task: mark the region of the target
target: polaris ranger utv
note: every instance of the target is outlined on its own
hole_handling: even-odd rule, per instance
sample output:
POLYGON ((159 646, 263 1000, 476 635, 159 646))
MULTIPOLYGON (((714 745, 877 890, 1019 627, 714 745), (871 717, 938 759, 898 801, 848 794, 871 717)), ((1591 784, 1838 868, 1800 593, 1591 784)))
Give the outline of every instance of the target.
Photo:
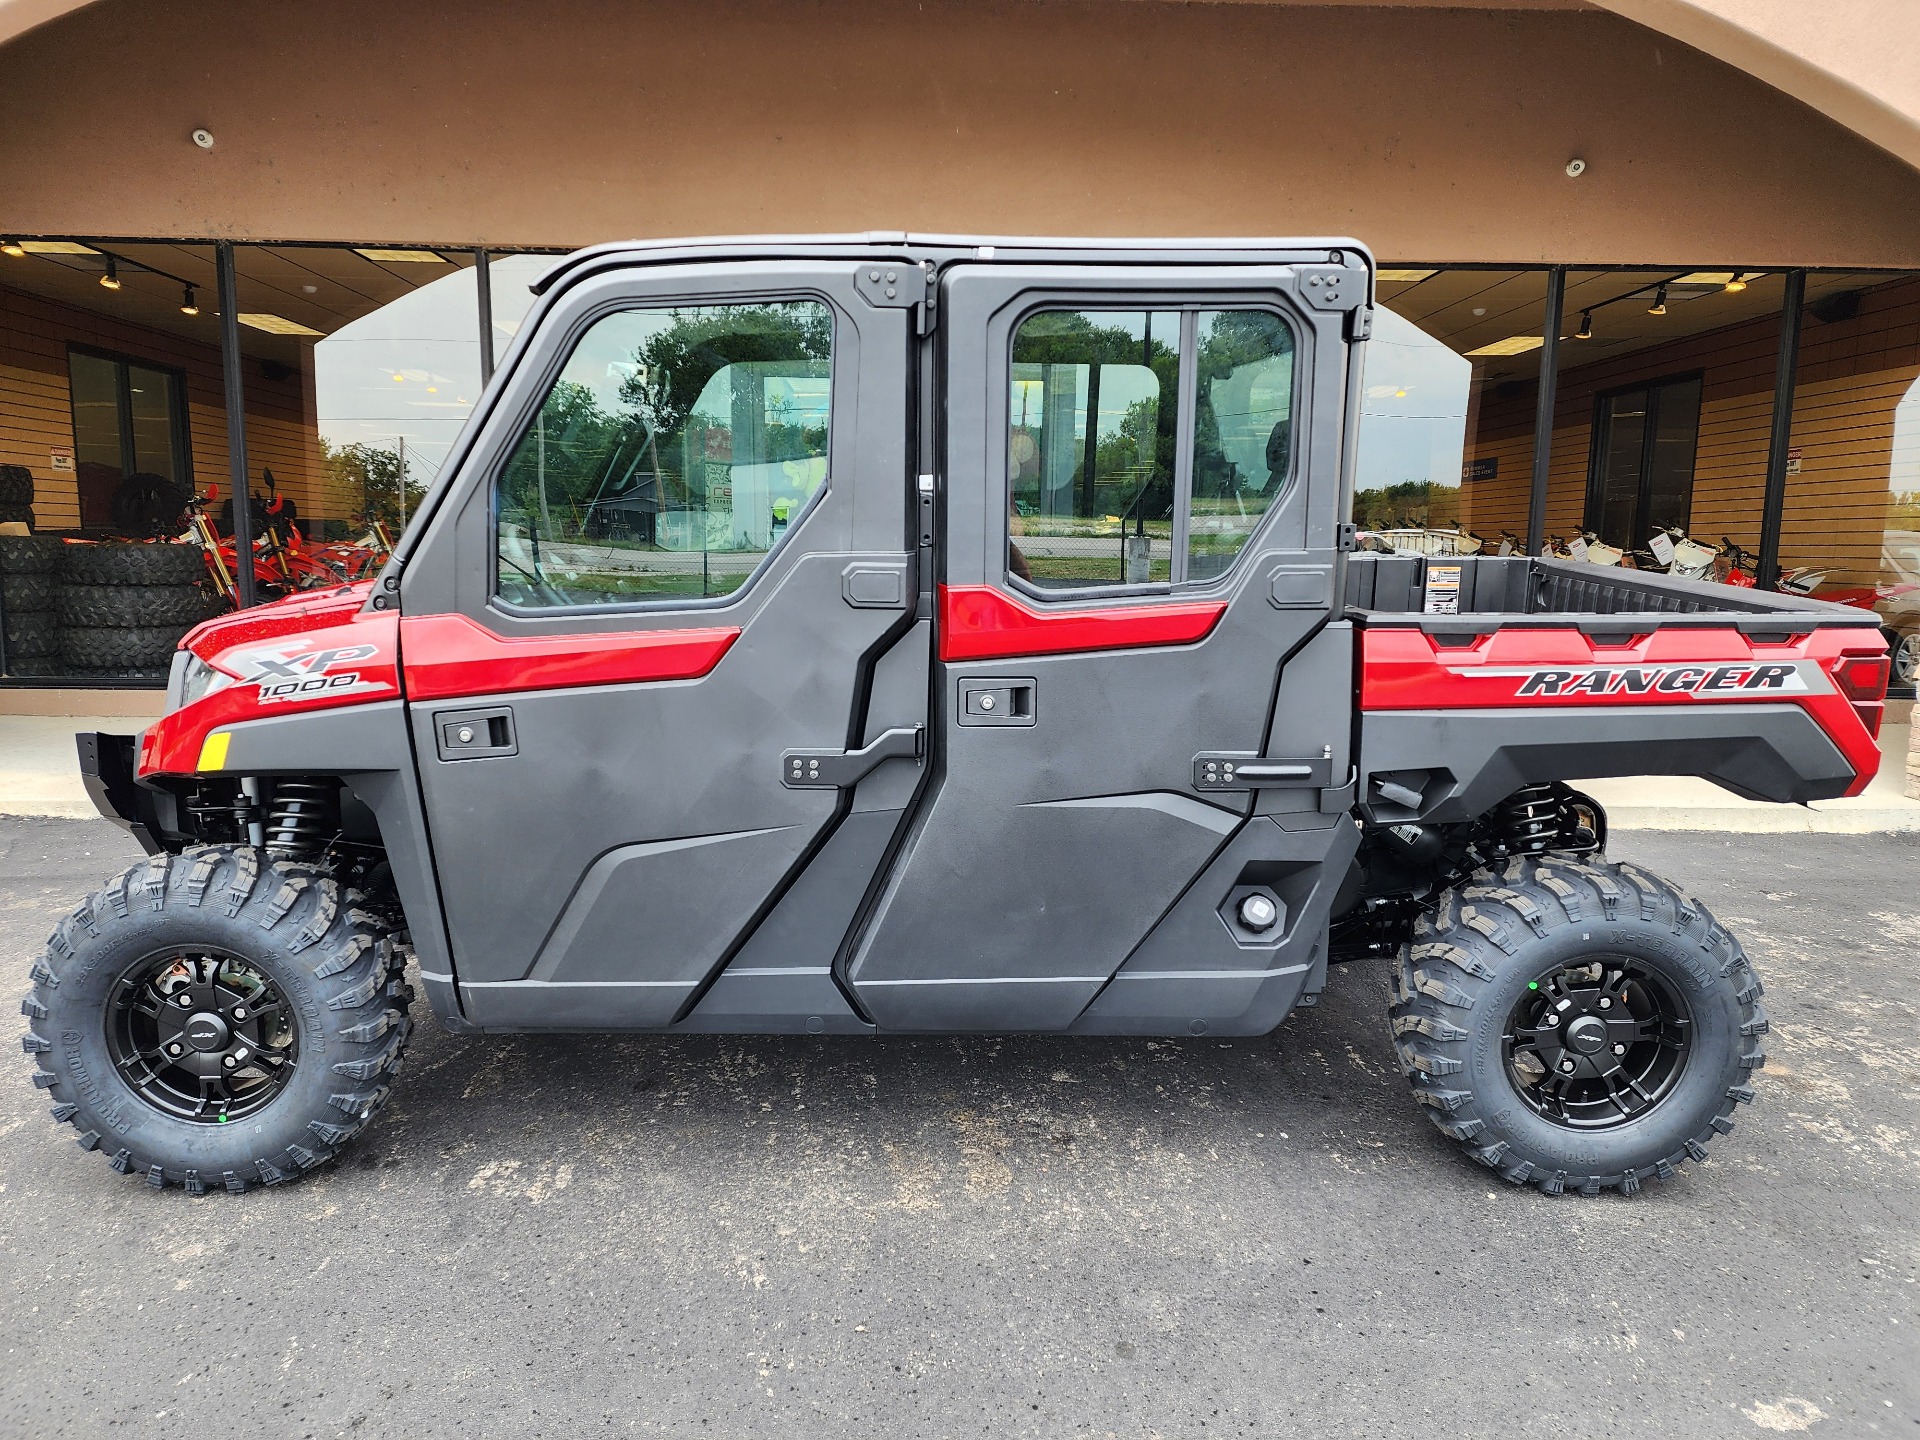
POLYGON ((196 1192, 286 1180, 328 1159, 380 1109, 409 1033, 410 956, 439 1021, 462 1034, 547 1031, 1260 1035, 1319 996, 1332 963, 1388 958, 1393 1039, 1416 1098, 1443 1132, 1505 1179, 1554 1191, 1638 1190, 1727 1131, 1762 1059, 1761 987, 1736 940, 1696 901, 1641 868, 1604 859, 1605 816, 1566 781, 1646 772, 1706 776, 1743 795, 1791 803, 1857 793, 1871 779, 1888 663, 1873 615, 1844 606, 1535 558, 1356 554, 1349 507, 1374 265, 1353 241, 996 241, 896 235, 605 246, 560 261, 398 550, 377 580, 205 622, 175 656, 167 715, 138 737, 80 737, 91 793, 151 854, 63 918, 33 969, 25 1047, 57 1118, 120 1171, 196 1192))

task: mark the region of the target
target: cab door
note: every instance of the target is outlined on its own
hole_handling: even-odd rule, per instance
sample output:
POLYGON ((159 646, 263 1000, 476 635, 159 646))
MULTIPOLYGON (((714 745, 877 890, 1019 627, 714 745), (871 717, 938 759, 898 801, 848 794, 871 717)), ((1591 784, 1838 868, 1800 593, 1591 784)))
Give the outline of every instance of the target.
POLYGON ((865 772, 918 772, 925 687, 885 687, 883 715, 870 702, 876 663, 914 645, 907 390, 913 311, 889 288, 862 284, 874 258, 588 268, 539 306, 454 484, 403 570, 401 638, 411 726, 461 1004, 472 1023, 497 1028, 651 1028, 682 1021, 819 854, 834 853, 833 876, 808 891, 812 915, 853 917, 883 846, 832 844, 853 807, 844 751, 866 749, 865 772), (870 722, 890 738, 875 751, 864 743, 870 722))
MULTIPOLYGON (((860 1002, 882 1028, 1051 1030, 1079 1024, 1116 973, 1255 816, 1276 835, 1289 824, 1315 832, 1288 854, 1332 854, 1338 816, 1321 814, 1322 794, 1347 780, 1351 642, 1333 618, 1349 317, 1368 302, 1368 270, 1331 263, 1324 249, 1288 262, 1192 267, 1049 265, 1039 256, 949 268, 942 286, 947 425, 939 493, 944 545, 939 596, 935 771, 900 858, 845 974, 860 1002), (1237 772, 1269 765, 1259 789, 1237 772)), ((1186 966, 1203 986, 1235 967, 1260 975, 1280 946, 1226 933, 1202 895, 1194 936, 1151 972, 1186 966)), ((1153 1028, 1151 1005, 1110 1028, 1153 1028)), ((1300 863, 1304 884, 1325 917, 1311 862, 1300 863)), ((1280 857, 1256 847, 1250 865, 1280 857)))

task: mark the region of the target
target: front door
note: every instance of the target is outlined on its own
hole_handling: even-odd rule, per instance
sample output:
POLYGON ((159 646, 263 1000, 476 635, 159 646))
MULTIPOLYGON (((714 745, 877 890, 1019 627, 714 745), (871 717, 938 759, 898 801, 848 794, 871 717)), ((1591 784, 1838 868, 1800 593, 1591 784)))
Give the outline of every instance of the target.
MULTIPOLYGON (((887 767, 918 777, 914 728, 924 720, 926 625, 916 627, 907 392, 914 313, 862 279, 874 259, 614 267, 573 280, 537 310, 447 497, 404 570, 402 646, 411 722, 461 1003, 477 1025, 610 1029, 667 1026, 692 1015, 750 934, 781 906, 815 858, 832 852, 831 881, 794 902, 825 929, 834 914, 850 922, 913 783, 895 784, 878 820, 849 823, 860 792, 819 776, 819 759, 863 746, 870 730, 897 732, 887 767), (910 674, 919 644, 918 680, 876 684, 879 669, 910 674)), ((831 998, 829 944, 813 989, 831 998)))
MULTIPOLYGON (((1330 265, 1324 249, 1298 264, 1190 267, 965 264, 946 272, 940 306, 947 382, 935 772, 871 922, 844 969, 851 989, 877 1024, 902 1029, 1150 1028, 1165 1021, 1151 1007, 1101 1019, 1088 1008, 1189 888, 1254 825, 1281 832, 1295 811, 1308 840, 1256 854, 1249 864, 1340 852, 1340 820, 1321 813, 1321 795, 1347 779, 1350 637, 1332 623, 1349 318, 1367 300, 1367 272, 1330 265), (1277 788, 1248 789, 1237 764, 1277 755, 1300 758, 1277 788)), ((1215 925, 1207 894, 1193 935, 1142 979, 1185 965, 1198 986, 1275 975, 1278 946, 1215 925)), ((1317 861, 1301 861, 1295 873, 1324 917, 1317 861)), ((1111 990, 1103 1006, 1132 1004, 1111 990)))

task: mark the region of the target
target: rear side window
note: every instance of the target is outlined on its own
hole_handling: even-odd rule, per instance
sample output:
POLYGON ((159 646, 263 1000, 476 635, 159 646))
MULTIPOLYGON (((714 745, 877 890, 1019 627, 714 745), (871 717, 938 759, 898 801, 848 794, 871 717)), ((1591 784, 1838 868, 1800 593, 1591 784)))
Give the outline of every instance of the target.
POLYGON ((498 476, 495 509, 499 595, 518 606, 543 607, 726 595, 739 588, 780 541, 827 481, 833 314, 818 300, 623 311, 597 321, 582 338, 498 476))
POLYGON ((1294 335, 1286 320, 1269 310, 1046 310, 1026 318, 1013 333, 1009 399, 1009 576, 1038 591, 1203 582, 1227 571, 1287 483, 1293 454, 1294 335))
POLYGON ((1013 341, 1009 452, 1011 564, 1012 573, 1042 589, 1170 580, 1181 318, 1177 311, 1058 311, 1031 316, 1019 328, 1013 341))

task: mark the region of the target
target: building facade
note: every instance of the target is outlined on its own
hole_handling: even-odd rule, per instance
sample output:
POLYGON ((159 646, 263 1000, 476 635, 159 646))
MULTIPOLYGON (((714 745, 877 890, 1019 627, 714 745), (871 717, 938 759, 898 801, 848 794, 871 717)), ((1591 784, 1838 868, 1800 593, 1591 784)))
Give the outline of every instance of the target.
MULTIPOLYGON (((403 523, 527 306, 526 282, 549 254, 607 239, 709 234, 888 231, 1113 235, 1352 234, 1380 257, 1383 323, 1368 358, 1359 519, 1375 529, 1461 527, 1495 544, 1641 549, 1676 528, 1784 581, 1878 609, 1895 640, 1920 633, 1920 83, 1920 10, 1860 0, 1681 0, 1183 4, 1149 0, 852 0, 838 4, 560 1, 535 14, 502 0, 445 8, 321 0, 295 11, 170 0, 0 0, 0 91, 10 98, 10 139, 0 157, 0 463, 30 482, 33 530, 82 539, 124 532, 130 478, 155 475, 221 507, 237 480, 289 502, 309 543, 344 542, 403 523), (237 317, 223 349, 222 281, 237 317)), ((94 683, 99 669, 15 659, 1 683, 94 683)))

